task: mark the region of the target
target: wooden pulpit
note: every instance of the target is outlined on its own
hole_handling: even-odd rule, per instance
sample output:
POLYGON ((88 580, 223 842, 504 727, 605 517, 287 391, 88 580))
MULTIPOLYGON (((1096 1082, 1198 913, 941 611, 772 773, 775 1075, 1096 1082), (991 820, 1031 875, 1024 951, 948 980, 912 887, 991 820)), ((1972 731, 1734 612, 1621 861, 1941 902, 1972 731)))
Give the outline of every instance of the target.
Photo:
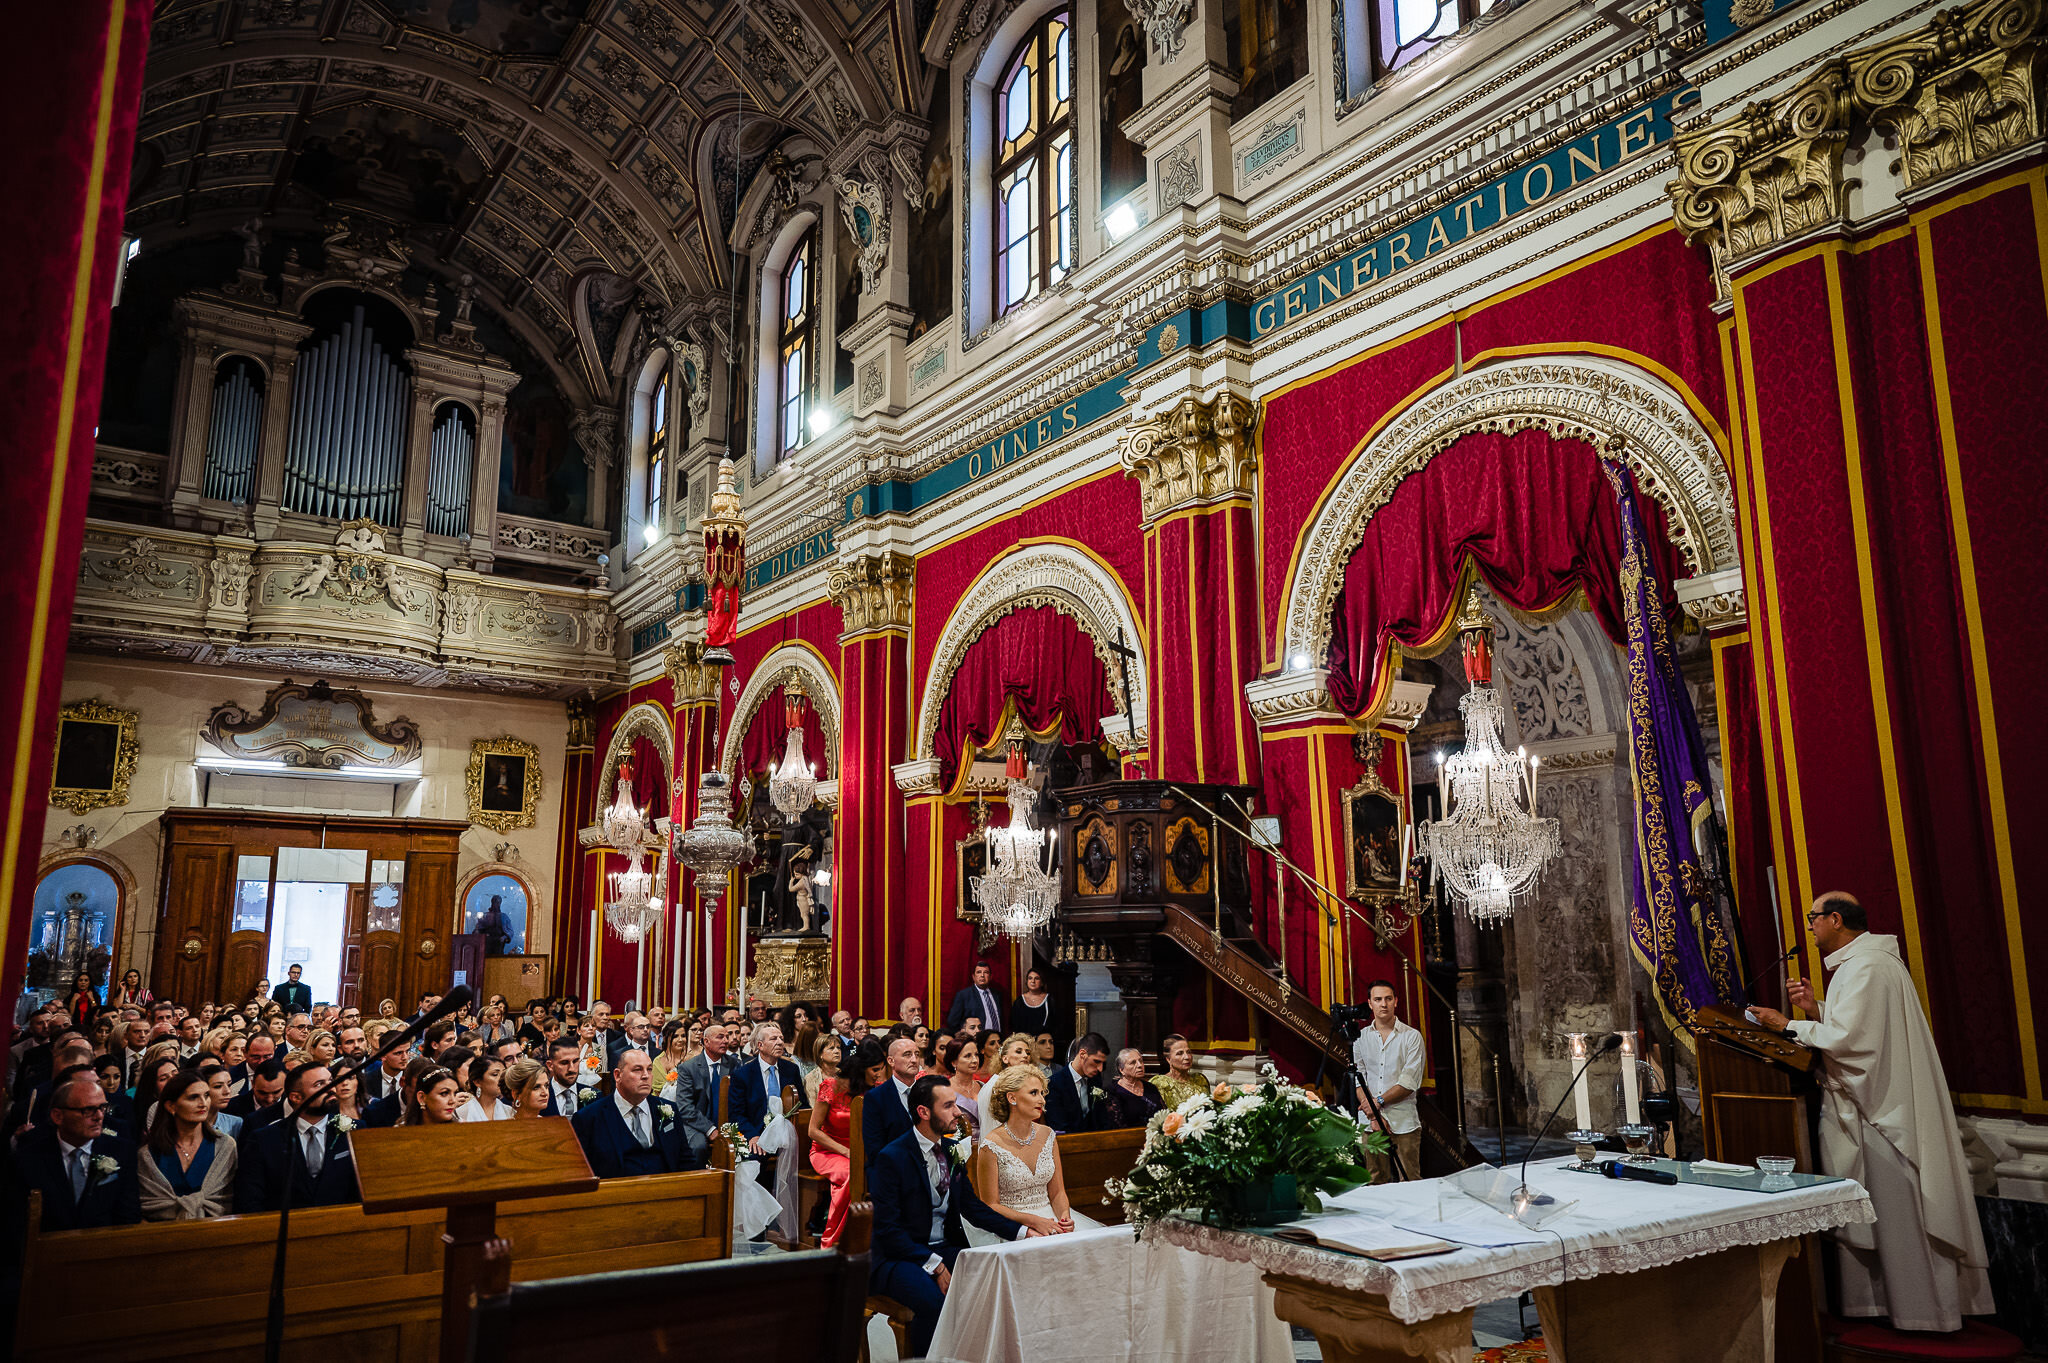
POLYGON ((503 1122, 481 1122, 435 1127, 357 1128, 348 1135, 366 1214, 446 1209, 439 1358, 445 1363, 461 1363, 467 1356, 473 1306, 480 1295, 505 1293, 510 1283, 511 1246, 494 1234, 497 1202, 591 1192, 599 1186, 567 1117, 503 1122))
MULTIPOLYGON (((1708 1159, 1751 1166, 1758 1156, 1791 1156, 1799 1173, 1819 1173, 1813 1151, 1821 1059, 1817 1053, 1791 1039, 1749 1021, 1740 1008, 1712 1004, 1696 1012, 1702 1126, 1708 1159)), ((1777 1359, 1819 1358, 1822 1338, 1818 1311, 1826 1296, 1817 1236, 1802 1236, 1799 1258, 1787 1264, 1779 1282, 1776 1311, 1777 1359)))

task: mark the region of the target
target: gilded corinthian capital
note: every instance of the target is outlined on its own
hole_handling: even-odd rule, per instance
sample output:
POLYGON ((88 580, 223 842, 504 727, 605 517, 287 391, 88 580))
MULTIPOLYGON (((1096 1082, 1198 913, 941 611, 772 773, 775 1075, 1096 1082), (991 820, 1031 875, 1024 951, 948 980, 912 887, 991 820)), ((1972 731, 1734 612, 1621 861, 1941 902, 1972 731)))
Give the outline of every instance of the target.
POLYGON ((664 670, 673 687, 673 703, 678 707, 715 702, 722 669, 704 660, 705 647, 703 642, 686 640, 664 649, 664 670))
POLYGON ((1257 403, 1227 392, 1205 402, 1188 395, 1162 414, 1128 424, 1119 443, 1119 459, 1126 473, 1140 483, 1144 517, 1148 522, 1172 510, 1250 491, 1257 466, 1252 437, 1260 411, 1257 403))
POLYGON ((1707 243, 1722 275, 1782 242, 1843 219, 1846 198, 1842 155, 1870 127, 1897 138, 1901 155, 1895 167, 1909 196, 2039 141, 2044 136, 2039 68, 2047 0, 1979 0, 1934 14, 1922 27, 1825 63, 1781 99, 1753 102, 1739 114, 1680 135, 1675 145, 1680 177, 1667 185, 1677 223, 1690 241, 1707 243))
POLYGON ((915 562, 910 556, 892 550, 842 559, 828 576, 828 591, 841 608, 843 637, 884 629, 909 627, 913 593, 915 562))

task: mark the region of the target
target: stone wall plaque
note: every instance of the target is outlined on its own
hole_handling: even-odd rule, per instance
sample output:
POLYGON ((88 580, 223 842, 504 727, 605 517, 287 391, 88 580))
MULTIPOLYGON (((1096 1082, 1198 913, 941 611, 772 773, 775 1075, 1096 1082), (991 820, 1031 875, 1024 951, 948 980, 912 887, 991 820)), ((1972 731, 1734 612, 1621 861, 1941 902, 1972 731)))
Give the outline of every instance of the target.
POLYGON ((375 720, 372 700, 356 689, 333 689, 324 679, 305 686, 288 680, 268 693, 262 706, 254 715, 233 702, 217 707, 201 730, 202 739, 227 756, 255 760, 280 760, 288 767, 334 770, 349 766, 400 768, 418 760, 423 742, 414 722, 400 716, 384 726, 375 720))

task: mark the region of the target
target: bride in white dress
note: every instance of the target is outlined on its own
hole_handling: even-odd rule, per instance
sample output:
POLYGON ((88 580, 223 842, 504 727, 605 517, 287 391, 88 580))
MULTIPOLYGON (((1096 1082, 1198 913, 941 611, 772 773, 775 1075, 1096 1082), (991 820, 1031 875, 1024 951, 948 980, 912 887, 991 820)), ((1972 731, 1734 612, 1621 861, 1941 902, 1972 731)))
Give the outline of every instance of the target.
MULTIPOLYGON (((975 1182, 990 1209, 1041 1234, 1052 1235, 1100 1225, 1072 1212, 1065 1188, 1054 1133, 1039 1121, 1045 1110, 1046 1081, 1034 1066, 1018 1066, 1005 1070, 983 1088, 980 1098, 986 1121, 975 1157, 975 1182)), ((1000 1244, 996 1238, 969 1224, 964 1227, 971 1245, 1000 1244)))

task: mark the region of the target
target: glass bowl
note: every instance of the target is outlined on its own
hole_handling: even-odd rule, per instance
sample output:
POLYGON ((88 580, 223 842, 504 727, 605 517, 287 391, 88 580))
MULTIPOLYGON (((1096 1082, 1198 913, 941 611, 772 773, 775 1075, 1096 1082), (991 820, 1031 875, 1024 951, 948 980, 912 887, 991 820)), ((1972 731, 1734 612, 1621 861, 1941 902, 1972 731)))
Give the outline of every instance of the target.
POLYGON ((1775 1156, 1761 1156, 1756 1158, 1755 1163, 1758 1170, 1766 1175, 1779 1176, 1788 1175, 1795 1171, 1797 1162, 1795 1158, 1775 1156))

